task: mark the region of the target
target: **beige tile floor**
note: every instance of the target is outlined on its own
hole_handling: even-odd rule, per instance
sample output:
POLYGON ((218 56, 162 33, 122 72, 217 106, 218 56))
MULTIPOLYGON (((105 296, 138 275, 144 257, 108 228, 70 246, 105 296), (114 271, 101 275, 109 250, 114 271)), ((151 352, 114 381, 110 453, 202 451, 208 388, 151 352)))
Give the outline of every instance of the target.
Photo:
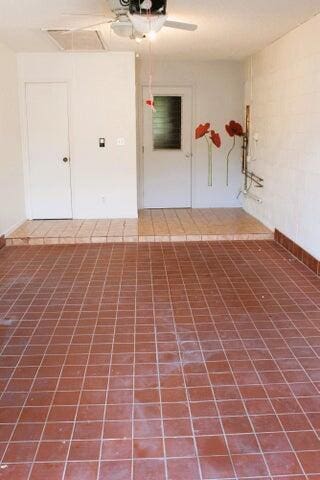
POLYGON ((96 243, 117 242, 191 241, 208 240, 233 240, 268 239, 273 238, 273 233, 261 223, 241 209, 235 208, 227 208, 223 209, 172 209, 140 210, 138 219, 62 220, 39 220, 27 221, 7 237, 7 245, 96 243))

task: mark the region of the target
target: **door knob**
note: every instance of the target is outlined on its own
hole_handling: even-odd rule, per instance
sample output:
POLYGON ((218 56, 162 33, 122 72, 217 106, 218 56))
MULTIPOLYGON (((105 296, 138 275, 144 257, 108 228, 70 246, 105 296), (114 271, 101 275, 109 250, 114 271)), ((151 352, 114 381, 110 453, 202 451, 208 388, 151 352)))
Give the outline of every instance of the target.
POLYGON ((64 157, 63 160, 64 163, 66 163, 70 160, 66 157, 64 157))
POLYGON ((192 153, 186 153, 185 157, 187 158, 191 158, 192 157, 192 153))

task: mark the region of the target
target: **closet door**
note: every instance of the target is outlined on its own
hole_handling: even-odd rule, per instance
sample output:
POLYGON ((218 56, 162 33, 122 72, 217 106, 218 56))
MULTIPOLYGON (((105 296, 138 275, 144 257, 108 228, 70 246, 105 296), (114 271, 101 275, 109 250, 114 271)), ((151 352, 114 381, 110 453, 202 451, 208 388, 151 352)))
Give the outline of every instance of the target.
POLYGON ((29 181, 32 219, 49 219, 72 218, 72 209, 70 160, 69 151, 68 90, 67 84, 61 83, 31 83, 26 85, 26 106, 29 166, 29 181))

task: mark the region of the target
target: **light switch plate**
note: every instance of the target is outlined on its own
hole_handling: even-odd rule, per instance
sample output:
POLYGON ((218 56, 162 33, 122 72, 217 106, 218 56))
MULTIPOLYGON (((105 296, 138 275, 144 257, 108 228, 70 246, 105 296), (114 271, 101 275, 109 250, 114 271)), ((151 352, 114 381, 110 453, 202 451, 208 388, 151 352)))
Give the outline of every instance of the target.
POLYGON ((124 146, 125 144, 125 139, 123 137, 119 137, 118 139, 117 137, 117 146, 124 146))

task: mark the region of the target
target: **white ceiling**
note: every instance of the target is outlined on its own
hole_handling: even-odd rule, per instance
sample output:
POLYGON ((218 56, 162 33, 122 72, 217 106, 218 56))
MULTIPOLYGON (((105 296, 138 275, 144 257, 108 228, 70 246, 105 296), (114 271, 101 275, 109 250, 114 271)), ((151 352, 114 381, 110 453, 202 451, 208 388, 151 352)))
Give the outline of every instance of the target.
MULTIPOLYGON (((320 12, 320 0, 168 0, 168 12, 171 19, 197 23, 199 27, 196 32, 186 32, 164 28, 157 36, 152 48, 155 55, 185 60, 192 59, 204 60, 227 59, 240 60, 259 50, 320 12)), ((110 13, 107 0, 0 0, 0 40, 16 51, 25 52, 55 51, 57 48, 48 37, 46 33, 41 32, 41 28, 76 27, 97 22, 97 17, 91 16, 70 18, 61 15, 65 12, 94 13, 105 12, 110 18, 110 13)), ((102 26, 100 29, 111 50, 140 50, 141 56, 145 53, 147 45, 137 46, 136 42, 120 38, 110 31, 110 26, 102 26)))

